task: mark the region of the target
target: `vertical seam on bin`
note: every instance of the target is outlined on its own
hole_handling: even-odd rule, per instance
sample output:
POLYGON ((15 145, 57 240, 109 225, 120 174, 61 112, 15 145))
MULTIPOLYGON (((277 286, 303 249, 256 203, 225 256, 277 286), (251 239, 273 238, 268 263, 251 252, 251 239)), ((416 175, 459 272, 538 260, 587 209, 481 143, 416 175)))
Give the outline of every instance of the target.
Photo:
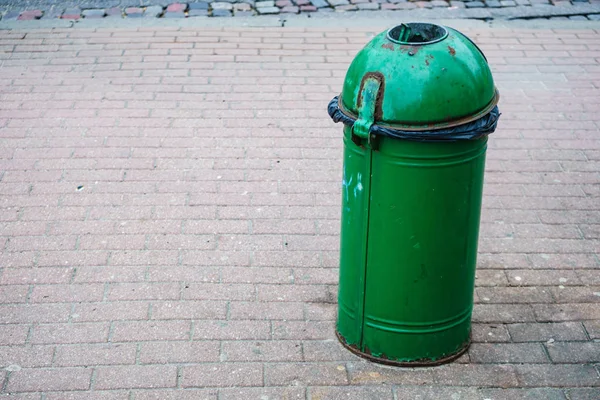
POLYGON ((368 169, 366 176, 366 186, 365 215, 363 222, 364 228, 363 254, 364 258, 363 267, 360 276, 359 308, 358 312, 359 338, 358 348, 364 352, 363 345, 365 318, 366 287, 368 259, 370 220, 372 172, 373 164, 372 160, 373 156, 373 150, 369 143, 365 143, 368 169))

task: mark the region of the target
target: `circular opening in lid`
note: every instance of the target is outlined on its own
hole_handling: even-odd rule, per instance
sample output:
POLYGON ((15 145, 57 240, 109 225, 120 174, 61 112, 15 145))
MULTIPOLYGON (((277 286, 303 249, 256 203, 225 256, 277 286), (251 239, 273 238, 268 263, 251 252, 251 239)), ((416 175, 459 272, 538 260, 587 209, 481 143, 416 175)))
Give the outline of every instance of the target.
POLYGON ((390 29, 387 34, 387 38, 395 43, 411 45, 422 45, 434 43, 443 40, 448 35, 448 31, 443 27, 438 25, 426 23, 404 23, 390 29))

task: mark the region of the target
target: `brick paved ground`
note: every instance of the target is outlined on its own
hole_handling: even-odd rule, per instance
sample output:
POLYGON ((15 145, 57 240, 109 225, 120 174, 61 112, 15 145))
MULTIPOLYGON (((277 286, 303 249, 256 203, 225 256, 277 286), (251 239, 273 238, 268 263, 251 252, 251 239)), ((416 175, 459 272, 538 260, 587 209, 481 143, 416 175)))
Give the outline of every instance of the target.
POLYGON ((502 94, 500 127, 490 140, 475 301, 473 344, 468 354, 452 365, 428 369, 393 369, 370 364, 343 350, 334 338, 337 280, 341 151, 341 127, 330 122, 324 106, 339 91, 347 63, 372 34, 366 30, 335 28, 206 29, 168 27, 145 29, 72 29, 0 31, 0 361, 3 398, 16 399, 494 399, 600 399, 600 259, 600 32, 592 30, 511 30, 500 28, 467 31, 486 52, 502 94))

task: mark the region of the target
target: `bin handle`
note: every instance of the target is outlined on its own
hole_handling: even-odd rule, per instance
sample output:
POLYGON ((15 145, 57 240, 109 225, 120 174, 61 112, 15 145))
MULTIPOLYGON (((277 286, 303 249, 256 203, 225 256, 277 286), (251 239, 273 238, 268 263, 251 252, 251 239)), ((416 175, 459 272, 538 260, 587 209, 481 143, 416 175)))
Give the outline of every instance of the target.
POLYGON ((371 137, 370 130, 374 123, 376 118, 382 116, 381 103, 383 98, 384 78, 382 74, 377 72, 371 72, 364 75, 357 100, 358 118, 354 123, 352 127, 352 133, 357 136, 370 142, 371 137))

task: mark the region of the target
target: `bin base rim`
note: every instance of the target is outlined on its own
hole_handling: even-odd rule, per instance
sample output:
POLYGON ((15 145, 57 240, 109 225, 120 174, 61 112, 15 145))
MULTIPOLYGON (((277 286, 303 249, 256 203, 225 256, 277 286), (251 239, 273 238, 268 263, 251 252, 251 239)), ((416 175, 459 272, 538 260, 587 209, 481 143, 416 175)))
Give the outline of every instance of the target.
POLYGON ((349 345, 336 329, 336 336, 342 345, 347 349, 356 355, 376 363, 400 367, 427 367, 436 366, 451 362, 457 359, 467 351, 471 342, 470 338, 463 344, 461 348, 454 353, 439 359, 433 360, 428 360, 424 359, 412 361, 398 361, 386 358, 377 357, 365 352, 361 351, 354 345, 349 345))

